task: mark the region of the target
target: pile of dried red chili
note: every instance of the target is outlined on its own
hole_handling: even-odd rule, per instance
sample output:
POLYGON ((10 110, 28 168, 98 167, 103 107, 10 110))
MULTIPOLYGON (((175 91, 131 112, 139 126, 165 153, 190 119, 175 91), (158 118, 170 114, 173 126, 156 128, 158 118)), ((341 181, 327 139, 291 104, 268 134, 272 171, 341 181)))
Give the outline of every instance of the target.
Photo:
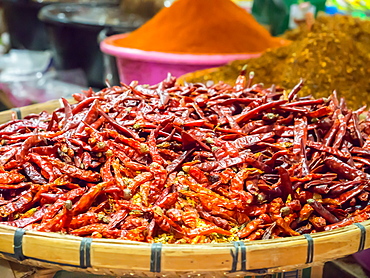
POLYGON ((134 84, 110 87, 96 93, 90 91, 75 95, 78 104, 71 105, 63 99, 64 107, 51 114, 30 115, 21 120, 16 119, 0 126, 0 216, 3 224, 46 232, 59 232, 82 236, 126 239, 146 242, 191 243, 222 242, 240 239, 252 240, 291 236, 329 230, 365 220, 370 217, 369 195, 370 143, 370 117, 359 119, 364 109, 353 111, 347 109, 344 99, 338 100, 334 92, 329 98, 298 97, 301 82, 288 93, 275 87, 264 88, 260 85, 254 85, 241 74, 233 87, 221 83, 207 87, 203 84, 175 85, 175 79, 170 77, 156 86, 141 86, 134 84))

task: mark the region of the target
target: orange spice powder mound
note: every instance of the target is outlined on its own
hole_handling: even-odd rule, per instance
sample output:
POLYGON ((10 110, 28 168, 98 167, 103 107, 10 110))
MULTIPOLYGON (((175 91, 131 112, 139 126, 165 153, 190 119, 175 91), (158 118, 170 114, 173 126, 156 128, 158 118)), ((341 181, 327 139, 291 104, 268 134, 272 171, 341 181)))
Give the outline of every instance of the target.
POLYGON ((117 46, 138 49, 148 51, 154 51, 172 53, 217 54, 254 53, 258 53, 270 48, 281 46, 283 43, 281 39, 272 37, 267 30, 256 21, 253 16, 237 5, 230 0, 177 0, 168 8, 164 8, 151 19, 138 29, 134 31, 124 38, 117 40, 113 43, 117 46))

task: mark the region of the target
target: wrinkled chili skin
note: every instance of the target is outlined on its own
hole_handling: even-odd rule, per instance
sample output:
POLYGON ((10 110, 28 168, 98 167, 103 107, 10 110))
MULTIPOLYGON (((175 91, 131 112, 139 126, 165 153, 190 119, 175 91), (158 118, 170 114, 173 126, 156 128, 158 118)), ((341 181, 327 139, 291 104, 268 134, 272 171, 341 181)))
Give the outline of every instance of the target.
POLYGON ((252 85, 253 73, 248 81, 244 75, 239 76, 235 86, 219 83, 208 86, 201 84, 176 85, 176 79, 170 75, 161 83, 151 86, 139 85, 135 82, 106 88, 98 92, 89 91, 75 96, 78 104, 69 104, 67 100, 62 100, 64 107, 49 114, 45 112, 0 125, 0 216, 3 224, 46 232, 61 232, 79 236, 168 243, 204 243, 277 238, 329 230, 365 220, 370 217, 369 197, 370 151, 370 117, 360 120, 359 115, 364 110, 350 111, 342 100, 337 99, 335 93, 327 99, 314 99, 310 97, 301 97, 298 93, 304 85, 302 81, 286 95, 280 87, 265 88, 260 84, 252 85))
POLYGON ((319 215, 326 219, 331 224, 339 222, 339 219, 336 217, 325 208, 322 204, 317 201, 313 199, 309 199, 308 201, 307 199, 307 203, 311 205, 319 215))
POLYGON ((357 176, 358 177, 366 178, 367 177, 366 173, 351 166, 337 158, 332 156, 325 159, 325 164, 332 170, 345 178, 346 178, 350 180, 354 180, 357 176))

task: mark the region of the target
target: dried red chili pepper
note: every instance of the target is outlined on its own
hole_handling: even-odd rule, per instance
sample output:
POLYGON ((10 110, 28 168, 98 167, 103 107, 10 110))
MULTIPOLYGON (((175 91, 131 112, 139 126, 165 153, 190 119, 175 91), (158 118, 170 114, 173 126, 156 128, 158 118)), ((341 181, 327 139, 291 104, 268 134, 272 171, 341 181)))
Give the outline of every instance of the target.
POLYGON ((370 119, 359 121, 363 108, 353 112, 346 108, 343 99, 339 102, 334 94, 327 100, 299 96, 298 92, 303 85, 302 81, 285 97, 281 89, 275 87, 264 89, 262 85, 251 85, 253 75, 247 80, 242 74, 234 87, 221 83, 208 86, 200 84, 175 85, 175 79, 170 77, 156 86, 141 86, 136 83, 106 88, 99 92, 90 91, 76 95, 77 104, 72 105, 62 99, 64 107, 50 114, 42 113, 0 125, 0 184, 1 189, 0 212, 2 223, 42 231, 59 231, 82 236, 114 238, 152 242, 157 241, 196 243, 241 239, 252 240, 290 236, 336 228, 370 218, 368 211, 370 162, 369 140, 370 136, 370 119))
POLYGON ((308 199, 307 202, 317 213, 330 223, 335 223, 340 221, 331 213, 320 203, 317 201, 313 199, 308 199))

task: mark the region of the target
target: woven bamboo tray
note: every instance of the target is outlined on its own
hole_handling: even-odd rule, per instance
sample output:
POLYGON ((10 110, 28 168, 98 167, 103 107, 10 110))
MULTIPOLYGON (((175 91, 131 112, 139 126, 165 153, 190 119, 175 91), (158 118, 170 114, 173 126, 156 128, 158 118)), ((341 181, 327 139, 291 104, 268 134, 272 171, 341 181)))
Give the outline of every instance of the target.
MULTIPOLYGON (((44 233, 16 228, 5 225, 0 225, 0 257, 30 265, 41 267, 120 276, 147 276, 188 277, 196 274, 200 277, 212 276, 216 277, 263 274, 300 269, 321 264, 325 262, 349 255, 370 247, 370 239, 367 235, 370 228, 370 220, 331 231, 279 239, 251 241, 240 241, 231 243, 213 244, 201 244, 193 245, 187 244, 175 245, 155 243, 151 244, 119 240, 99 239, 84 238, 56 233, 44 233)), ((16 118, 20 118, 31 113, 35 113, 45 110, 50 112, 60 107, 59 101, 51 101, 46 103, 0 112, 0 123, 16 118)))

